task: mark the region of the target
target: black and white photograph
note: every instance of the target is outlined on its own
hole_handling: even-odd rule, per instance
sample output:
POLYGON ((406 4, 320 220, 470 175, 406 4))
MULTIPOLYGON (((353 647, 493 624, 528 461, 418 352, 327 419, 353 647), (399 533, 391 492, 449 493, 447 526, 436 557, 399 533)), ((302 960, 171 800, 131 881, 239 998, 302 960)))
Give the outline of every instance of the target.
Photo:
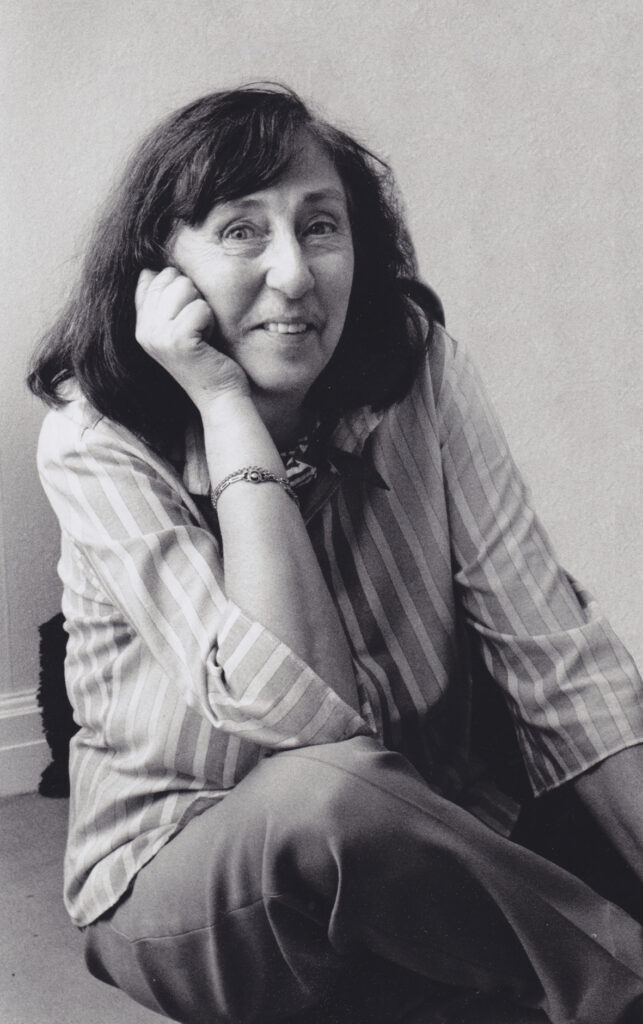
POLYGON ((3 89, 3 310, 0 487, 2 637, 0 668, 0 1021, 10 1024, 544 1024, 643 1024, 643 639, 641 251, 643 5, 633 0, 0 0, 3 89))

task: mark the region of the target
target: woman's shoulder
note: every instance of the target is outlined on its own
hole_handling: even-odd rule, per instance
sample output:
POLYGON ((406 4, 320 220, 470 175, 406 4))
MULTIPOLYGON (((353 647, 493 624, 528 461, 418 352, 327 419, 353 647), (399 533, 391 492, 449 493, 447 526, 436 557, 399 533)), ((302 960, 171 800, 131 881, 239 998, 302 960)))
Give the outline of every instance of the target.
POLYGON ((466 345, 457 340, 440 324, 427 321, 424 354, 411 387, 404 398, 381 413, 377 424, 370 431, 382 439, 389 434, 396 438, 401 432, 408 441, 412 438, 421 438, 424 445, 432 436, 441 444, 453 428, 454 422, 464 416, 473 417, 480 406, 483 392, 478 372, 466 345))
POLYGON ((425 332, 425 357, 420 364, 415 381, 408 398, 413 401, 414 393, 430 391, 433 405, 438 406, 445 389, 451 386, 456 378, 466 371, 466 367, 470 364, 470 357, 467 348, 447 331, 445 326, 436 321, 429 321, 422 315, 425 332))
POLYGON ((53 463, 63 463, 76 454, 108 452, 128 454, 132 458, 153 462, 158 459, 145 443, 126 428, 107 417, 94 408, 75 383, 69 383, 61 397, 61 404, 48 410, 43 420, 39 435, 37 456, 39 467, 53 463))

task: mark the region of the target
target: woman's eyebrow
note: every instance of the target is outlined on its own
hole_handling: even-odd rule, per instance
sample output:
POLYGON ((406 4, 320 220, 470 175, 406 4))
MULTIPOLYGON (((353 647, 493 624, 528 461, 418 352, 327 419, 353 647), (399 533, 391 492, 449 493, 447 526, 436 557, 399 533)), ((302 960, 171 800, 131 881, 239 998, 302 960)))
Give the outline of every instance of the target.
MULTIPOLYGON (((343 191, 334 187, 330 187, 306 192, 302 197, 302 201, 306 203, 313 203, 330 199, 346 205, 346 197, 343 191)), ((255 196, 243 196, 236 199, 227 200, 219 204, 221 208, 230 207, 256 207, 264 204, 259 194, 255 196)))
POLYGON ((217 210, 224 211, 229 208, 244 208, 248 207, 252 208, 261 206, 262 204, 260 199, 249 197, 240 197, 234 199, 226 200, 215 205, 212 212, 216 212, 217 210))
POLYGON ((346 205, 346 198, 345 194, 342 190, 330 187, 330 188, 314 191, 307 193, 304 197, 305 202, 313 203, 330 199, 334 200, 346 205))

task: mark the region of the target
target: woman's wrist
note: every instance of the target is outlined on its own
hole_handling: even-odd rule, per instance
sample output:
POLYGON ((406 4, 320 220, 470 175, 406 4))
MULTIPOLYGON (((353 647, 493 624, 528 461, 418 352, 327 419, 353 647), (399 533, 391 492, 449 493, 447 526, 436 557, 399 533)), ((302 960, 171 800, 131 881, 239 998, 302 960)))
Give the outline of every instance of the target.
POLYGON ((236 483, 248 482, 257 485, 264 483, 277 484, 299 508, 299 503, 296 493, 289 483, 286 476, 277 475, 261 466, 247 466, 234 471, 220 481, 211 491, 210 497, 212 506, 216 512, 219 499, 226 488, 236 483))
POLYGON ((209 426, 213 429, 221 430, 239 418, 247 417, 251 419, 258 414, 249 390, 242 387, 235 387, 222 390, 202 397, 198 404, 198 408, 205 428, 209 426))
POLYGON ((215 489, 226 476, 248 466, 258 466, 278 476, 284 475, 284 466, 278 451, 250 395, 230 391, 214 397, 201 410, 206 452, 212 488, 215 489))

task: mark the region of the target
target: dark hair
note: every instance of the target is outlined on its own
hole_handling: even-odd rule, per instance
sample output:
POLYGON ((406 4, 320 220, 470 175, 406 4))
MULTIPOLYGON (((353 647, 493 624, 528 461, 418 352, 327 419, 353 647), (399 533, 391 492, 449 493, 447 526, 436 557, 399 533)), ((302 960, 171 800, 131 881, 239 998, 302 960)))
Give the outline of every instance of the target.
POLYGON ((147 137, 131 159, 94 232, 77 287, 61 316, 43 338, 27 380, 32 391, 52 404, 62 404, 61 384, 73 377, 89 401, 100 412, 127 427, 162 452, 184 428, 193 408, 185 392, 135 341, 134 292, 141 268, 161 269, 169 262, 165 246, 177 222, 199 226, 217 202, 234 199, 275 183, 298 151, 303 132, 327 150, 346 189, 355 251, 354 279, 344 332, 332 358, 308 396, 322 417, 333 417, 364 404, 383 409, 407 393, 422 357, 423 343, 418 317, 406 296, 416 276, 415 256, 398 208, 389 167, 352 137, 315 116, 292 90, 269 84, 210 94, 173 113, 147 137))

